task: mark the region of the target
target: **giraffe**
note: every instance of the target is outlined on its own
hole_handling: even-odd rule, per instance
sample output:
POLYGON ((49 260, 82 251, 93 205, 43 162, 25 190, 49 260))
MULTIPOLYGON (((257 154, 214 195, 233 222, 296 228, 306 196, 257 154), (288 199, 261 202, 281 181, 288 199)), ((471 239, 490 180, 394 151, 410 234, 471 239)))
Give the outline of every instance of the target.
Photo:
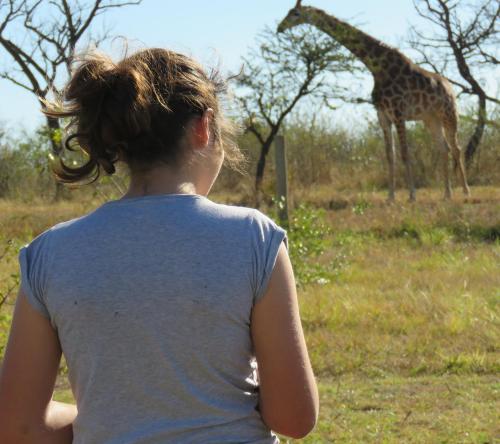
POLYGON ((335 39, 357 57, 371 73, 374 79, 372 98, 384 136, 389 173, 389 202, 395 199, 395 152, 392 127, 396 128, 401 156, 405 166, 406 179, 409 190, 409 201, 416 200, 412 161, 407 142, 405 122, 418 120, 423 122, 432 135, 435 143, 442 153, 445 190, 444 199, 450 199, 452 193, 449 172, 449 162, 448 157, 450 150, 459 169, 463 191, 466 196, 470 195, 461 149, 458 144, 457 134, 458 118, 455 96, 449 81, 442 76, 419 67, 398 50, 387 45, 345 22, 319 9, 301 4, 301 0, 297 0, 296 4, 278 26, 278 32, 282 32, 292 27, 302 24, 311 24, 335 39))

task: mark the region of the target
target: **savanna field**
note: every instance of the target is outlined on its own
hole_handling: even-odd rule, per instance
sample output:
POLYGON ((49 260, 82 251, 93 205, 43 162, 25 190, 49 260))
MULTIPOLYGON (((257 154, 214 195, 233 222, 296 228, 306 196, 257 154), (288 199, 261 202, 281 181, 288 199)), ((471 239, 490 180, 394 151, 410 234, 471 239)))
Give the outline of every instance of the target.
MULTIPOLYGON (((451 202, 443 202, 441 187, 419 189, 416 203, 408 203, 406 190, 399 189, 395 204, 387 204, 385 191, 350 190, 340 193, 323 184, 292 193, 293 206, 289 226, 290 252, 297 279, 301 315, 311 359, 320 387, 320 419, 314 431, 306 439, 282 442, 327 443, 490 443, 500 442, 500 348, 499 304, 500 295, 500 188, 493 186, 472 186, 472 198, 466 201, 457 189, 451 202)), ((0 199, 1 250, 0 295, 5 301, 0 309, 0 351, 3 355, 19 281, 17 254, 19 248, 39 233, 58 222, 85 214, 111 197, 104 194, 87 199, 74 197, 54 203, 41 200, 0 199)), ((55 389, 54 400, 74 402, 63 361, 55 389)), ((209 197, 216 202, 249 205, 243 195, 230 194, 220 186, 209 197)), ((273 217, 277 214, 269 199, 260 210, 273 217)))
MULTIPOLYGON (((498 0, 393 0, 345 2, 320 0, 277 0, 270 2, 153 2, 138 0, 0 0, 0 283, 0 368, 3 360, 20 282, 19 249, 56 224, 88 214, 109 200, 116 200, 128 191, 129 175, 114 155, 123 149, 133 159, 157 158, 159 152, 170 160, 185 141, 195 141, 188 116, 214 117, 208 128, 223 143, 226 162, 208 198, 219 203, 258 208, 286 229, 305 336, 320 395, 320 413, 315 429, 303 439, 280 437, 282 443, 327 444, 500 444, 500 94, 498 0), (85 166, 89 159, 106 170, 96 182, 79 187, 57 185, 51 169, 59 159, 71 168, 85 166), (198 77, 198 64, 179 68, 171 50, 199 57, 207 72, 198 77), (95 47, 112 58, 89 58, 82 66, 80 53, 95 47), (278 178, 288 178, 288 199, 276 199, 278 178), (448 166, 454 195, 449 200, 442 199, 448 166), (418 199, 409 202, 406 182, 415 183, 418 199), (148 48, 157 48, 144 58, 130 58, 148 48), (466 191, 469 184, 471 196, 462 195, 457 170, 466 191), (388 189, 396 187, 396 200, 388 201, 388 189), (288 218, 281 218, 285 201, 289 207, 288 218), (50 102, 65 95, 64 106, 50 102), (462 149, 466 167, 460 163, 458 146, 462 149), (223 122, 219 110, 225 110, 229 121, 223 122), (69 74, 74 82, 65 87, 69 74), (81 141, 83 152, 73 144, 81 141)), ((75 404, 64 356, 60 366, 52 399, 75 404)), ((19 415, 9 401, 0 444, 19 415)), ((19 424, 12 433, 28 436, 31 425, 19 424)), ((71 432, 66 426, 49 435, 71 432)))

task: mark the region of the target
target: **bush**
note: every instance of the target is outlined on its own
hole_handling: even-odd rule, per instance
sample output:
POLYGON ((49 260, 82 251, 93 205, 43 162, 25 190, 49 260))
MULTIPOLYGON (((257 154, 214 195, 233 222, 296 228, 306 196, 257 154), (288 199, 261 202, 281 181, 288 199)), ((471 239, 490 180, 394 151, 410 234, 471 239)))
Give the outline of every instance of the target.
MULTIPOLYGON (((302 204, 290 212, 290 221, 287 230, 289 245, 289 254, 294 270, 296 283, 299 287, 311 283, 324 284, 328 283, 337 276, 345 265, 348 257, 341 251, 328 260, 324 257, 325 252, 330 251, 332 244, 331 240, 332 232, 325 218, 326 213, 325 209, 318 209, 302 204)), ((274 205, 273 218, 277 218, 276 209, 278 205, 274 205)))
POLYGON ((50 198, 54 191, 54 181, 49 170, 48 156, 50 142, 47 135, 47 131, 43 127, 32 134, 23 133, 17 138, 3 138, 0 142, 0 197, 17 199, 29 201, 35 197, 50 198))
MULTIPOLYGON (((327 185, 337 192, 386 190, 388 186, 388 170, 382 132, 377 122, 372 117, 360 116, 360 120, 368 120, 368 125, 350 128, 332 125, 330 121, 311 112, 310 116, 302 114, 288 121, 283 130, 286 142, 289 182, 295 190, 313 189, 319 185, 327 185)), ((55 181, 51 175, 48 164, 50 141, 46 130, 42 128, 31 134, 22 134, 15 139, 7 139, 0 129, 0 196, 28 201, 34 197, 49 197, 54 195, 55 181)), ((421 122, 407 124, 409 145, 414 163, 415 184, 419 187, 443 187, 442 156, 421 122)), ((239 145, 248 158, 247 176, 224 168, 214 187, 215 192, 226 194, 228 202, 253 205, 254 178, 260 146, 252 133, 246 133, 239 138, 239 145)), ((468 180, 471 185, 500 185, 500 133, 498 125, 500 114, 489 115, 491 124, 486 127, 481 146, 477 156, 468 171, 468 180)), ((117 174, 110 177, 104 176, 94 184, 84 187, 78 192, 66 193, 112 198, 119 188, 124 188, 126 175, 121 173, 119 168, 117 174)), ((262 188, 269 196, 274 188, 275 175, 273 147, 269 154, 262 188)), ((464 116, 460 122, 459 144, 464 147, 473 130, 474 122, 472 117, 464 116)), ((394 135, 397 156, 396 169, 396 187, 406 188, 404 169, 394 135)), ((65 163, 79 161, 70 153, 65 151, 65 163)), ((454 185, 459 183, 452 173, 454 185)), ((365 211, 359 205, 355 211, 365 211)))

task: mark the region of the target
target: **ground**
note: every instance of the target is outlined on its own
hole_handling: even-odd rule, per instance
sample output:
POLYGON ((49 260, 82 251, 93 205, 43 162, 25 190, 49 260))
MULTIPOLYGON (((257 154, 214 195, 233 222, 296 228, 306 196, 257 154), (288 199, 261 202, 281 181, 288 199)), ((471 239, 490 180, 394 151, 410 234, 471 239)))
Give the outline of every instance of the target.
MULTIPOLYGON (((288 442, 315 443, 500 443, 500 378, 500 323, 500 189, 492 187, 473 188, 473 197, 467 201, 457 193, 452 202, 442 202, 440 190, 419 190, 417 204, 406 203, 406 191, 398 192, 396 204, 385 203, 385 193, 350 193, 334 197, 327 188, 302 191, 292 196, 296 205, 307 202, 309 206, 326 209, 323 220, 331 230, 322 240, 325 251, 315 260, 321 266, 333 265, 331 276, 302 284, 298 290, 301 315, 311 360, 319 383, 321 400, 320 417, 315 429, 307 438, 288 442)), ((81 215, 95 207, 100 202, 45 204, 24 204, 0 200, 0 261, 0 296, 16 286, 17 259, 13 251, 41 231, 60 221, 81 215)), ((0 311, 0 353, 5 342, 14 297, 10 296, 0 311)), ((55 392, 55 399, 72 402, 72 395, 62 371, 55 392)), ((211 197, 216 201, 227 202, 238 198, 221 195, 211 197)))

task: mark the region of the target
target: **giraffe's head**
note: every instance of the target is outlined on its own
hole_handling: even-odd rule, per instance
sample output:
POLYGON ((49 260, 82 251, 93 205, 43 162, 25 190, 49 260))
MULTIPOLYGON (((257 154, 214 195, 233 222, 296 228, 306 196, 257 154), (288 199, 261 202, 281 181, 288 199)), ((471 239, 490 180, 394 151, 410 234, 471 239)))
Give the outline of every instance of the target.
POLYGON ((287 15, 281 22, 278 26, 277 31, 279 32, 283 32, 288 29, 301 24, 305 23, 303 13, 303 8, 301 4, 301 0, 297 0, 295 7, 291 9, 287 15))

